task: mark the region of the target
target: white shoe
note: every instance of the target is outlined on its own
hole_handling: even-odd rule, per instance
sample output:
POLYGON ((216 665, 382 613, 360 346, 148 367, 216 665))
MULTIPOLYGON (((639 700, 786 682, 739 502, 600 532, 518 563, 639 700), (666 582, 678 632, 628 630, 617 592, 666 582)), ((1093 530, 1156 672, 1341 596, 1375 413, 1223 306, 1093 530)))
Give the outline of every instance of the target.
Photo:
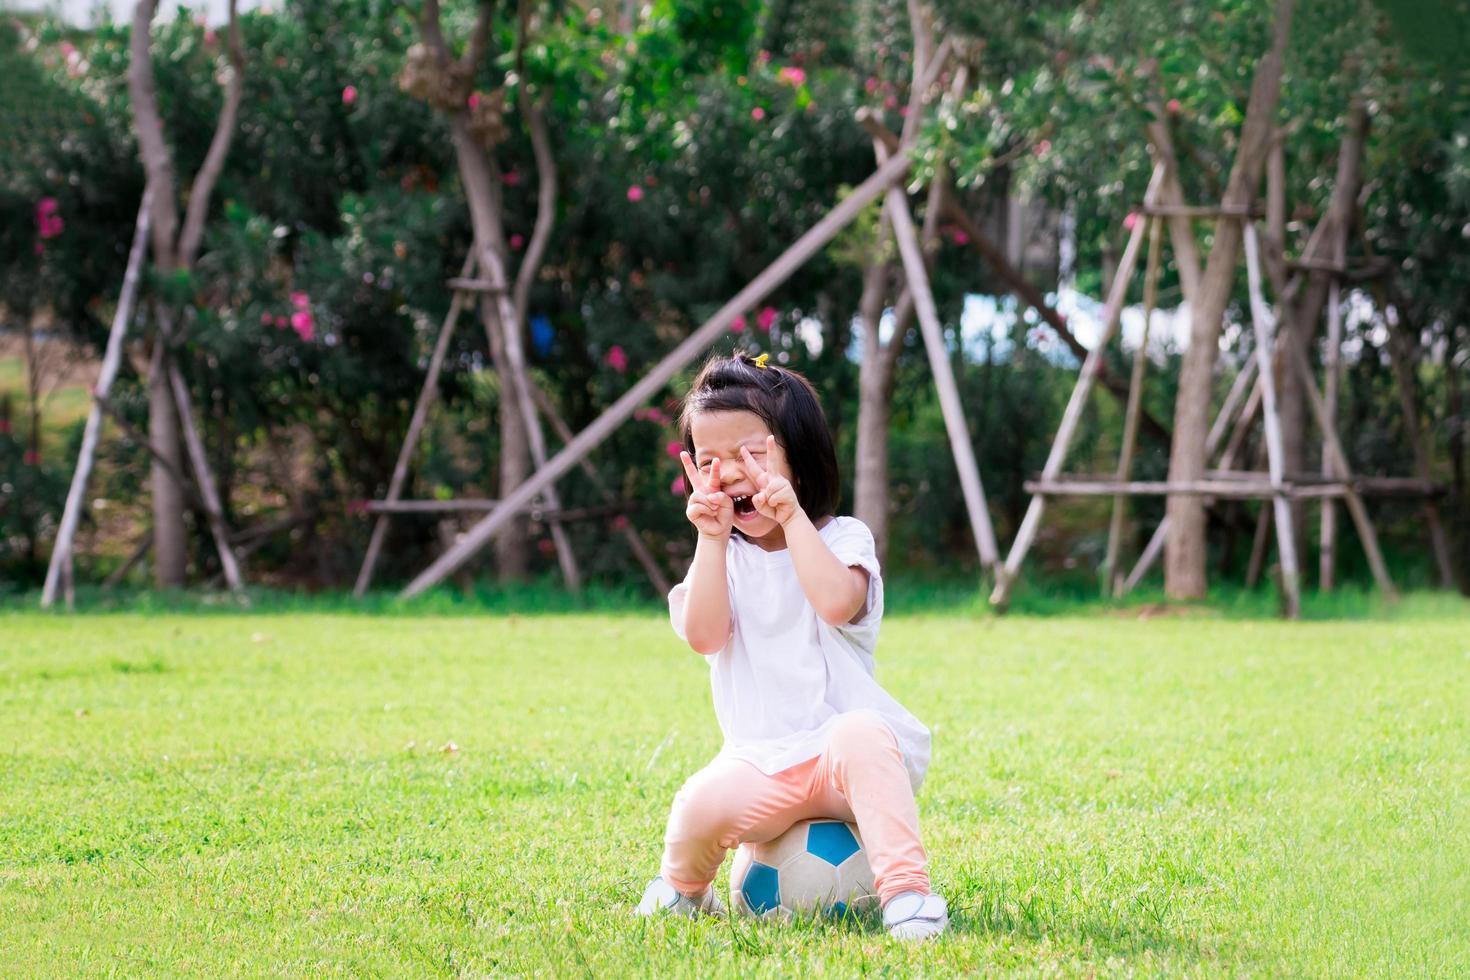
POLYGON ((908 940, 921 940, 937 936, 946 930, 948 922, 946 899, 934 893, 923 895, 915 891, 907 891, 895 896, 883 908, 883 922, 891 937, 908 940))
POLYGON ((658 914, 669 914, 690 917, 700 915, 725 916, 726 908, 716 893, 712 882, 699 899, 693 899, 679 892, 660 876, 654 878, 647 887, 636 911, 638 915, 647 916, 658 914))

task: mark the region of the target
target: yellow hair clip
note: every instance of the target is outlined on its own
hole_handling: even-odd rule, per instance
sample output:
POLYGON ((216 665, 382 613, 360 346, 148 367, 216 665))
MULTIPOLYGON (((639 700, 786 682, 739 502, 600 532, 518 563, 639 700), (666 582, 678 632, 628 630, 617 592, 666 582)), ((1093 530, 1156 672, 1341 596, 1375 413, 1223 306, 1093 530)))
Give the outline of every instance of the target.
POLYGON ((752 363, 757 367, 763 370, 767 368, 767 361, 769 358, 769 353, 762 353, 754 359, 752 363))

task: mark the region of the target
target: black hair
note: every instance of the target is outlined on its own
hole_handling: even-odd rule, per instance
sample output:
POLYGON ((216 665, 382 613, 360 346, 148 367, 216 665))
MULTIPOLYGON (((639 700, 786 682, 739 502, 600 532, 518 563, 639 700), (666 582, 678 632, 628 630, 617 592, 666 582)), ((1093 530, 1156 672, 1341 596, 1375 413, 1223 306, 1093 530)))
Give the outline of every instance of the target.
POLYGON ((835 449, 821 404, 811 383, 800 373, 755 360, 741 351, 727 357, 713 355, 698 373, 684 402, 678 422, 683 446, 693 458, 692 417, 699 412, 747 411, 761 418, 784 450, 800 505, 812 520, 835 515, 839 501, 840 482, 835 449))

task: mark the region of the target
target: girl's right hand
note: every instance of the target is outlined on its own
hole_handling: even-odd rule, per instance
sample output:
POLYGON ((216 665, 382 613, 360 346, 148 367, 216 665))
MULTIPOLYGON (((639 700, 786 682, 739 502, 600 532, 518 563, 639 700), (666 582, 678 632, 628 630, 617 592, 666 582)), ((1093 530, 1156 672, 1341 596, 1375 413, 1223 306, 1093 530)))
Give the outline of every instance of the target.
POLYGON ((733 499, 721 490, 720 461, 717 457, 711 462, 708 477, 704 479, 695 467, 692 459, 687 451, 681 451, 680 457, 684 467, 688 483, 692 490, 686 512, 687 517, 701 535, 709 537, 727 537, 733 525, 733 499))

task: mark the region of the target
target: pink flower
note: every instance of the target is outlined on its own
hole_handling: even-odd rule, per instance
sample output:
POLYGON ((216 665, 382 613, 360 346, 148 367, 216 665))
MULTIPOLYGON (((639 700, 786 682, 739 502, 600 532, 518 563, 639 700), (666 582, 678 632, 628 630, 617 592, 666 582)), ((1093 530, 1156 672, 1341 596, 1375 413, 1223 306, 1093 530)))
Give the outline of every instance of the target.
POLYGON ((970 238, 966 232, 961 229, 955 229, 951 237, 954 244, 958 246, 969 244, 970 238))
POLYGON ((311 313, 305 310, 301 310, 291 315, 290 321, 291 325, 303 342, 311 342, 314 336, 314 319, 311 313))
POLYGON ((877 91, 880 86, 880 80, 875 76, 870 76, 866 79, 864 87, 867 93, 871 94, 877 91))
POLYGON ((76 53, 76 49, 74 45, 69 42, 61 42, 60 49, 64 57, 70 58, 76 53))
POLYGON ((515 186, 519 184, 521 176, 517 170, 512 169, 503 173, 501 176, 502 183, 508 186, 515 186))
POLYGON ((1043 139, 1037 143, 1033 149, 1033 154, 1039 158, 1044 158, 1050 151, 1052 145, 1049 140, 1043 139))
POLYGON ((759 106, 752 108, 750 115, 752 119, 759 121, 764 119, 766 114, 764 109, 759 106))
POLYGON ((1172 98, 1166 104, 1166 110, 1172 114, 1179 114, 1182 110, 1182 104, 1178 98, 1172 98))
POLYGON ((898 103, 897 98, 891 94, 885 97, 884 104, 885 109, 891 110, 897 107, 898 103))
POLYGON ((472 92, 467 99, 467 104, 469 108, 473 109, 477 108, 480 103, 480 94, 477 92, 472 92))
POLYGON ((351 106, 357 101, 358 95, 358 89, 352 85, 348 85, 343 88, 341 95, 342 101, 345 105, 351 106))
POLYGON ((673 458, 679 458, 684 448, 682 443, 677 441, 670 441, 666 446, 666 453, 673 458))
POLYGON ((778 74, 778 80, 785 84, 789 84, 793 86, 801 86, 806 80, 806 74, 802 68, 790 66, 781 68, 778 74))
POLYGON ((38 451, 33 450, 26 450, 23 455, 23 464, 29 466, 40 466, 41 459, 38 451))
POLYGON ((624 373, 628 365, 628 361, 626 353, 620 345, 614 345, 607 352, 604 359, 607 364, 619 373, 624 373))
POLYGON ((899 112, 902 117, 906 117, 909 115, 910 109, 908 105, 904 105, 899 108, 899 112))
POLYGON ((288 324, 287 317, 278 315, 274 319, 275 326, 279 329, 284 329, 288 324))
POLYGON ((43 240, 48 240, 59 236, 64 228, 64 220, 57 214, 58 208, 57 200, 53 197, 47 197, 39 200, 35 208, 35 219, 39 237, 43 240))
POLYGON ((217 34, 212 28, 205 31, 203 38, 206 45, 212 46, 217 43, 217 34))
POLYGON ((619 514, 614 516, 610 524, 612 530, 617 531, 621 531, 626 530, 629 526, 630 522, 627 516, 623 514, 619 514))
POLYGON ((686 495, 685 480, 685 476, 681 475, 675 478, 670 488, 673 495, 678 496, 682 496, 686 495))
POLYGON ((666 419, 662 412, 656 407, 644 407, 635 411, 634 416, 636 420, 649 421, 657 423, 663 423, 666 419))
POLYGON ((517 250, 521 249, 525 243, 524 237, 518 233, 510 235, 509 244, 512 249, 517 250))
POLYGON ((346 507, 347 514, 359 514, 366 513, 368 509, 368 501, 359 499, 348 501, 346 507))
POLYGON ((1138 216, 1137 212, 1131 212, 1124 218, 1123 225, 1126 230, 1133 230, 1138 220, 1138 216))
POLYGON ((740 333, 744 331, 746 326, 746 322, 744 316, 736 316, 731 322, 729 328, 731 332, 740 333))
POLYGON ((555 550, 555 543, 549 538, 540 538, 537 544, 539 550, 544 554, 551 555, 555 550))
POLYGON ((757 316, 757 327, 764 332, 768 332, 778 316, 777 312, 773 307, 767 306, 760 310, 757 316))
POLYGON ((273 322, 273 316, 267 312, 261 314, 260 321, 263 326, 270 326, 273 322))
POLYGON ((634 185, 627 188, 627 199, 632 202, 638 202, 643 198, 644 194, 643 190, 640 186, 634 185))
POLYGON ((7 418, 0 418, 0 434, 10 434, 12 430, 10 420, 7 418))
POLYGON ((293 291, 290 295, 290 301, 297 310, 306 310, 309 306, 309 297, 307 293, 303 291, 293 291))
POLYGON ((771 53, 767 50, 759 50, 756 61, 760 64, 765 64, 769 62, 771 58, 771 53))

